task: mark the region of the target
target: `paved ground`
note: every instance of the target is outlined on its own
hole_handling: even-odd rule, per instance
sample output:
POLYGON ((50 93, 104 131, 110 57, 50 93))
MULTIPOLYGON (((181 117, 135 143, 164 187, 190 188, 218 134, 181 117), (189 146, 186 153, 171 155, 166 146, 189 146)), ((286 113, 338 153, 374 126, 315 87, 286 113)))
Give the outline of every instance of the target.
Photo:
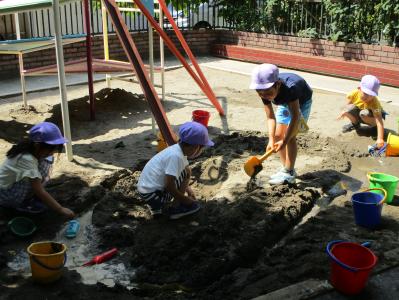
MULTIPOLYGON (((337 93, 345 94, 358 86, 358 81, 339 78, 298 71, 293 71, 304 77, 314 89, 318 89, 330 91, 337 93)), ((252 70, 256 64, 237 61, 213 57, 202 57, 198 59, 201 65, 213 68, 246 75, 250 75, 252 70)), ((54 76, 27 77, 27 88, 28 92, 44 90, 58 87, 58 78, 54 76)), ((14 77, 7 79, 0 80, 0 98, 3 98, 17 95, 21 92, 19 77, 14 77)), ((380 90, 380 99, 385 102, 390 102, 391 104, 399 106, 399 89, 397 88, 382 86, 380 90)), ((69 85, 87 83, 87 74, 75 74, 67 76, 67 81, 69 85)), ((166 59, 166 66, 169 67, 175 66, 180 64, 177 60, 173 58, 166 59)), ((104 80, 105 75, 100 74, 96 74, 94 78, 97 81, 104 80)), ((283 73, 291 70, 285 69, 280 69, 283 73)))

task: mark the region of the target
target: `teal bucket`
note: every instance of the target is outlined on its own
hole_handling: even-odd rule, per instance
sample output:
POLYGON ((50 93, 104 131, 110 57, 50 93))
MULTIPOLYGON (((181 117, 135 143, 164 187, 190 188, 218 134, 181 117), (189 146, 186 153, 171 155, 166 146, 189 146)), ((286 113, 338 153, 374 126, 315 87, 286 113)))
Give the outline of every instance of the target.
MULTIPOLYGON (((369 182, 369 187, 370 189, 377 188, 384 189, 387 193, 386 203, 391 203, 395 195, 397 186, 399 181, 398 177, 382 173, 371 172, 367 174, 367 175, 369 182)), ((382 193, 377 191, 376 193, 382 193)))

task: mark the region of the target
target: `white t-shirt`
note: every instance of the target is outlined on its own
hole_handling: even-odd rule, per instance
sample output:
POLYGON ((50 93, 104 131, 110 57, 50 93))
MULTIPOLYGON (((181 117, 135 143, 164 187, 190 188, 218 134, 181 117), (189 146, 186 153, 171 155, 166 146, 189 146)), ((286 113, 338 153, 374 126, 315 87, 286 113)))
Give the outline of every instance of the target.
POLYGON ((154 156, 145 166, 140 176, 137 186, 138 191, 141 193, 150 193, 159 190, 163 191, 165 187, 165 179, 166 175, 170 175, 178 178, 181 174, 184 169, 189 165, 187 158, 183 153, 181 148, 179 144, 175 144, 167 148, 154 156))
POLYGON ((33 155, 29 154, 20 154, 10 159, 8 157, 0 167, 0 189, 6 189, 15 183, 20 181, 26 178, 37 178, 42 179, 42 177, 38 167, 39 165, 38 161, 33 155))

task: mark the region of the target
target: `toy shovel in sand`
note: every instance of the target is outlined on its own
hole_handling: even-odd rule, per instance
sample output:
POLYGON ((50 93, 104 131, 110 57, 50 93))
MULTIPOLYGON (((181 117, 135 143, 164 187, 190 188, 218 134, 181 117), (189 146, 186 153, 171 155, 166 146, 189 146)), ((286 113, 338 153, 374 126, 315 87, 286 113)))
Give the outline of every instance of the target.
POLYGON ((106 261, 111 259, 112 257, 116 255, 118 251, 117 248, 113 248, 113 249, 96 256, 91 260, 82 265, 83 266, 90 266, 96 264, 100 264, 106 261))
POLYGON ((262 169, 262 162, 268 158, 274 151, 274 149, 272 149, 268 151, 263 155, 259 158, 255 156, 251 156, 247 161, 244 166, 244 169, 247 175, 251 177, 253 177, 259 173, 262 169))

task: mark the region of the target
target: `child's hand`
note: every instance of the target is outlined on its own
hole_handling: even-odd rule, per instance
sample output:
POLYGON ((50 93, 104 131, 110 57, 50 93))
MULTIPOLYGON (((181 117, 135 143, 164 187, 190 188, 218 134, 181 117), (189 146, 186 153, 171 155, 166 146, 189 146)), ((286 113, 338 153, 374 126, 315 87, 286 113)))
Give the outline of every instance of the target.
POLYGON ((195 194, 194 193, 192 189, 190 188, 192 187, 187 187, 187 191, 186 189, 188 195, 192 200, 196 200, 195 194))
POLYGON ((343 111, 338 115, 337 120, 339 120, 343 119, 346 112, 347 111, 343 111))
POLYGON ((376 144, 378 149, 382 148, 384 145, 384 140, 382 139, 377 139, 376 144))
POLYGON ((279 152, 282 148, 286 146, 286 142, 285 144, 283 140, 279 140, 281 141, 276 142, 273 147, 274 147, 274 152, 279 152))
POLYGON ((275 144, 274 139, 269 139, 269 140, 268 144, 266 148, 266 152, 274 148, 276 146, 274 146, 275 144))
POLYGON ((63 215, 68 218, 73 218, 75 215, 75 213, 71 210, 67 208, 63 207, 62 207, 61 211, 59 212, 63 215))

